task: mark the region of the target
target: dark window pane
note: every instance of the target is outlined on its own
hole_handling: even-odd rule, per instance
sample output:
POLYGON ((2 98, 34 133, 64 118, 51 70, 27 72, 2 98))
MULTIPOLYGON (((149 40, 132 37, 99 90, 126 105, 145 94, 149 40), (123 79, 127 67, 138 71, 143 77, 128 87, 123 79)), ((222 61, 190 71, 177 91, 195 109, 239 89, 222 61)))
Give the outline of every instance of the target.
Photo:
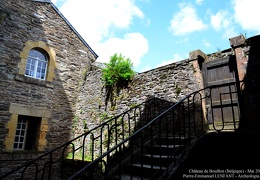
POLYGON ((24 136, 25 132, 23 129, 21 132, 21 136, 24 136))
POLYGON ((22 149, 23 145, 21 142, 19 145, 19 149, 22 149))
POLYGON ((15 137, 15 142, 19 142, 19 137, 15 137))
POLYGON ((16 132, 16 136, 19 136, 20 135, 20 131, 18 129, 16 132))

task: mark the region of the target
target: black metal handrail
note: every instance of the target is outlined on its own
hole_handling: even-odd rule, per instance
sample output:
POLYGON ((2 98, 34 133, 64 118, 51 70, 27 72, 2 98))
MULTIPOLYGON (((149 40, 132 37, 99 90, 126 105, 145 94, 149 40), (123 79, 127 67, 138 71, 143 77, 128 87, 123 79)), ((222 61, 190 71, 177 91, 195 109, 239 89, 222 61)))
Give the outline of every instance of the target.
MULTIPOLYGON (((210 113, 205 110, 208 108, 213 108, 212 90, 219 89, 224 87, 228 87, 227 91, 223 92, 219 92, 220 96, 220 104, 222 104, 221 94, 229 94, 232 104, 234 100, 233 94, 237 92, 236 88, 230 88, 236 86, 236 82, 226 83, 226 84, 210 86, 210 87, 194 92, 188 95, 180 101, 172 106, 161 114, 136 131, 130 136, 125 139, 89 164, 84 167, 69 178, 68 180, 85 178, 88 179, 105 179, 115 177, 119 179, 126 173, 126 167, 133 166, 137 159, 145 154, 146 147, 153 147, 154 145, 159 146, 159 151, 163 151, 163 146, 161 142, 161 139, 166 137, 171 143, 166 146, 172 146, 177 149, 168 154, 167 153, 167 158, 173 162, 165 168, 164 165, 156 166, 152 159, 155 153, 151 153, 151 163, 150 168, 156 173, 150 174, 150 178, 153 179, 158 175, 159 171, 163 171, 160 176, 166 176, 177 163, 180 158, 191 144, 192 139, 195 137, 199 137, 208 132, 208 130, 221 131, 225 130, 225 119, 220 120, 221 125, 217 127, 214 117, 211 123, 205 123, 206 116, 208 116, 205 112, 210 113), (179 146, 177 144, 177 140, 181 138, 186 142, 179 146), (209 107, 206 107, 207 103, 209 107)), ((234 110, 232 110, 233 116, 232 124, 233 122, 233 131, 237 128, 236 121, 234 118, 234 110)), ((129 173, 131 180, 133 177, 135 172, 129 173)), ((147 175, 141 173, 140 178, 147 177, 147 175)), ((145 165, 141 160, 139 166, 144 167, 145 165)), ((222 118, 224 118, 222 107, 221 107, 222 118)), ((213 110, 211 110, 211 114, 213 116, 213 110)))
POLYGON ((63 179, 77 171, 89 162, 94 161, 96 158, 101 156, 107 151, 120 142, 133 134, 137 130, 146 124, 152 119, 157 116, 173 104, 172 103, 158 98, 152 98, 142 103, 117 116, 102 123, 94 128, 56 148, 21 166, 1 176, 0 179, 8 178, 21 179, 52 179, 57 176, 61 179, 63 179))
MULTIPOLYGON (((137 157, 144 154, 146 146, 162 145, 159 141, 165 137, 169 139, 176 150, 172 154, 168 154, 167 157, 172 160, 173 164, 176 164, 180 156, 191 143, 192 137, 199 137, 209 130, 220 131, 225 130, 225 121, 222 117, 221 123, 216 125, 213 110, 209 111, 208 109, 213 108, 212 91, 225 86, 228 87, 226 92, 220 93, 220 107, 223 118, 222 104, 225 104, 221 97, 224 93, 231 97, 231 105, 235 102, 234 94, 238 91, 232 87, 237 83, 227 83, 221 85, 211 86, 195 92, 188 95, 176 104, 163 100, 157 98, 153 98, 132 108, 125 112, 101 124, 89 131, 48 152, 0 177, 0 179, 4 178, 23 179, 51 179, 55 178, 64 179, 76 179, 83 176, 92 177, 103 177, 120 176, 124 173, 125 165, 134 163, 137 157), (182 138, 186 143, 180 146, 176 144, 178 138, 182 138), (208 116, 212 116, 212 121, 205 123, 208 116), (177 156, 180 150, 181 154, 177 156), (66 157, 70 154, 70 158, 66 157)), ((152 162, 151 168, 165 171, 164 174, 170 171, 170 166, 165 170, 164 166, 156 167, 152 162)), ((233 115, 233 129, 237 128, 237 121, 233 115)), ((231 113, 235 114, 233 108, 231 113)), ((151 158, 155 155, 152 152, 151 158)), ((151 174, 152 178, 156 174, 151 174)))

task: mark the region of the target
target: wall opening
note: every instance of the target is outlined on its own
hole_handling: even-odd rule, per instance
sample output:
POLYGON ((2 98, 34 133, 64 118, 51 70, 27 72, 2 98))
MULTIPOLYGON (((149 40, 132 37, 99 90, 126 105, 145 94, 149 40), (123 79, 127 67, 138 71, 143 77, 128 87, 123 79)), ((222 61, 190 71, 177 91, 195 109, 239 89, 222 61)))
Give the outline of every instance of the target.
POLYGON ((13 149, 16 150, 38 150, 39 135, 41 122, 41 118, 40 117, 26 116, 22 115, 18 115, 18 119, 15 136, 14 144, 13 149))

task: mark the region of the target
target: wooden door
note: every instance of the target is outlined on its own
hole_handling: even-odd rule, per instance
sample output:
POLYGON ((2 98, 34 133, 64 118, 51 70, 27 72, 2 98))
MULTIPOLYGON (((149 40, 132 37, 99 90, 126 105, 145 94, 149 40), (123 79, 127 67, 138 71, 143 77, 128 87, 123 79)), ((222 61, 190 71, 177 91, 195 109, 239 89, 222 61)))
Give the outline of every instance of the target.
POLYGON ((236 84, 237 74, 237 69, 236 62, 235 58, 229 57, 224 58, 216 59, 203 64, 203 71, 204 87, 211 87, 205 91, 207 96, 206 101, 207 119, 210 129, 215 129, 220 131, 223 130, 232 130, 237 129, 239 120, 239 108, 237 88, 236 84))

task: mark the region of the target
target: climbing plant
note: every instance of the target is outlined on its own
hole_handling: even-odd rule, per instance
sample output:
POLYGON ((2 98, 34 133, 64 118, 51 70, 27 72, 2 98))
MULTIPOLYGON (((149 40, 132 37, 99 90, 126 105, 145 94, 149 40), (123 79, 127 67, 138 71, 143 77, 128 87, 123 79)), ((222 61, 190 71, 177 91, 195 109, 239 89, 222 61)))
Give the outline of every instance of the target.
POLYGON ((115 106, 115 99, 116 95, 118 95, 122 89, 127 88, 128 85, 132 80, 135 74, 134 70, 133 69, 133 64, 129 58, 126 58, 120 54, 118 55, 117 53, 110 57, 110 59, 109 63, 105 63, 106 67, 102 70, 102 75, 101 79, 103 83, 103 87, 105 88, 106 92, 106 107, 109 100, 111 103, 111 107, 115 106))

